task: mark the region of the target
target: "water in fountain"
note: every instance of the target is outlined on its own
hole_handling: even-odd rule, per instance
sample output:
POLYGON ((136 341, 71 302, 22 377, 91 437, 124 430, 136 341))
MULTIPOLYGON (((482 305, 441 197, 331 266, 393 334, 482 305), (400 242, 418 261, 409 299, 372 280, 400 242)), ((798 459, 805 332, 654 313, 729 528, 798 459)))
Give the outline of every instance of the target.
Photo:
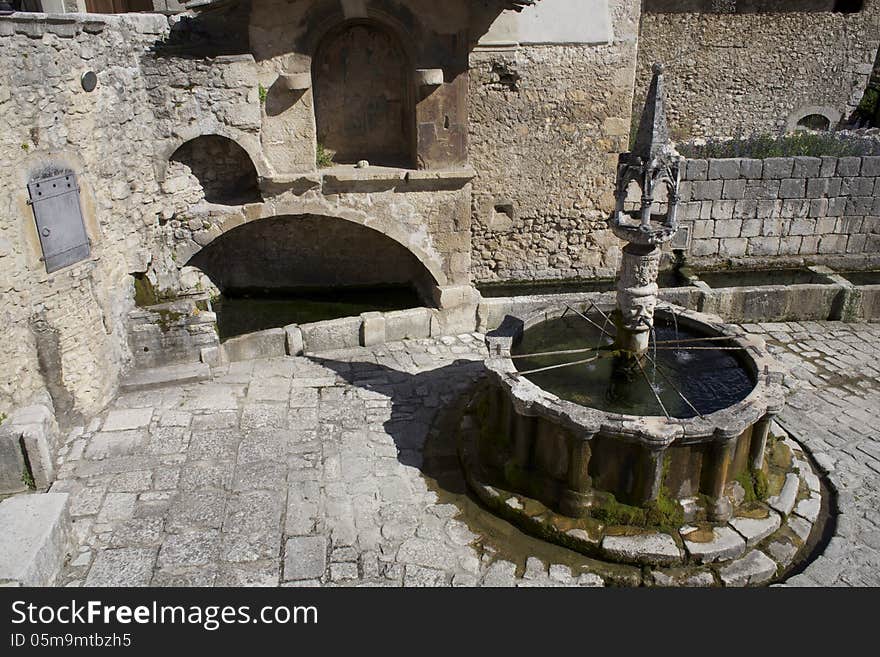
MULTIPOLYGON (((516 367, 530 381, 561 398, 596 409, 630 415, 663 416, 665 410, 673 418, 689 418, 726 408, 745 398, 755 386, 755 380, 738 360, 736 350, 724 349, 726 342, 703 342, 704 336, 657 317, 653 351, 643 356, 640 365, 634 361, 628 363, 613 351, 612 338, 575 314, 569 313, 563 318, 546 322, 526 331, 513 356, 559 351, 583 349, 587 346, 600 345, 600 350, 591 353, 515 358, 516 367), (592 362, 531 373, 526 372, 595 357, 592 362)), ((603 326, 603 316, 597 312, 586 316, 598 326, 603 326)))

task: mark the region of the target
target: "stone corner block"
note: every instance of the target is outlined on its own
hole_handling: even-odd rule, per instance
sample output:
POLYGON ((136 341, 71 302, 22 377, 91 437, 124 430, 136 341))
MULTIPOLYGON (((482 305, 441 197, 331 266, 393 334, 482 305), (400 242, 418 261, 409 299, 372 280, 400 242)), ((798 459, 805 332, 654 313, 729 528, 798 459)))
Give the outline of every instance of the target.
POLYGON ((69 512, 69 495, 65 493, 18 494, 0 502, 0 585, 35 586, 50 586, 54 584, 61 570, 69 548, 71 531, 69 512))
POLYGON ((286 355, 286 334, 284 329, 278 328, 256 332, 232 338, 226 341, 223 345, 225 355, 231 362, 278 357, 286 355))
POLYGON ((386 343, 386 320, 382 313, 376 312, 361 313, 360 340, 360 345, 366 347, 382 344, 386 343))
POLYGON ((648 533, 650 534, 623 535, 617 536, 607 535, 603 538, 601 546, 602 552, 610 558, 617 560, 635 561, 647 565, 669 565, 680 563, 682 556, 681 551, 671 535, 660 533, 648 533))

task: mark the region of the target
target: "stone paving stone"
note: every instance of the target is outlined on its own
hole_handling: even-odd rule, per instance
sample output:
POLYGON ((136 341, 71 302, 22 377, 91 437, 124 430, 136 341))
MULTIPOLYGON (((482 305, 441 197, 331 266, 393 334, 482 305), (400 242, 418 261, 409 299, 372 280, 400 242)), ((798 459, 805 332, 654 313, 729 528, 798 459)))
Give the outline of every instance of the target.
POLYGON ((121 520, 126 520, 130 518, 134 515, 135 507, 138 495, 132 493, 107 493, 97 517, 96 521, 100 523, 121 520))
POLYGON ((716 561, 733 559, 742 554, 746 548, 745 540, 739 534, 729 527, 714 527, 712 540, 704 542, 698 542, 688 539, 687 535, 683 536, 686 549, 692 558, 702 563, 708 563, 716 561))
POLYGON ((219 552, 220 536, 219 531, 215 530, 191 531, 179 534, 167 535, 159 551, 158 560, 159 567, 202 566, 215 563, 219 552))
POLYGON ((736 517, 730 520, 729 524, 735 530, 745 539, 748 547, 752 547, 777 530, 781 525, 781 517, 776 513, 771 511, 767 518, 762 519, 742 517, 736 517))
POLYGON ((102 549, 97 555, 90 569, 85 581, 85 586, 96 587, 117 587, 132 586, 136 587, 149 585, 153 574, 153 569, 156 559, 156 550, 143 548, 102 549))
POLYGON ((605 536, 602 542, 602 551, 613 559, 632 559, 644 564, 661 565, 668 565, 681 560, 681 551, 671 535, 659 533, 652 533, 628 536, 605 536))
POLYGON ((115 410, 111 410, 107 415, 102 427, 103 432, 119 431, 142 428, 147 426, 150 423, 154 410, 151 406, 147 408, 131 408, 115 410))
POLYGON ((719 574, 725 586, 744 586, 762 584, 775 576, 777 569, 777 564, 760 550, 753 550, 745 556, 719 569, 719 574))
POLYGON ((220 528, 224 518, 226 495, 220 492, 206 491, 198 491, 194 492, 181 492, 174 499, 170 506, 167 517, 167 531, 182 531, 188 528, 220 528))
POLYGON ((328 543, 325 536, 305 536, 289 538, 285 546, 283 580, 289 581, 316 579, 322 578, 327 567, 327 555, 328 543))
POLYGON ((103 459, 128 455, 136 453, 144 447, 148 441, 148 434, 144 431, 125 430, 127 431, 102 432, 93 437, 85 449, 84 456, 88 459, 103 459))

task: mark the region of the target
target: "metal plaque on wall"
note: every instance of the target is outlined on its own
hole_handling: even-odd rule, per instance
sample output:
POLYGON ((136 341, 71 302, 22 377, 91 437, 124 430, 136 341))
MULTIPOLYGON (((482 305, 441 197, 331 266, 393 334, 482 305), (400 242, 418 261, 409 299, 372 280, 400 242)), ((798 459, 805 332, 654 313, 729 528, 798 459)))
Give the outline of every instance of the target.
POLYGON ((27 185, 33 209, 47 274, 90 257, 90 245, 84 224, 79 197, 79 188, 74 173, 64 173, 60 175, 32 181, 27 185))

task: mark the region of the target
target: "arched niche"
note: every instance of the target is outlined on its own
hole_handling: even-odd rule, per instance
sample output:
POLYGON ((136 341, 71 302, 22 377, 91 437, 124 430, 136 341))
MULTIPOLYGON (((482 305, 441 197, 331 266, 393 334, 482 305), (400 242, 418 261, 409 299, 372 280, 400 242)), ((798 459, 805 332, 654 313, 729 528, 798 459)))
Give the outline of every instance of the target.
POLYGON ((825 106, 803 106, 790 114, 786 122, 786 132, 792 132, 799 130, 829 130, 837 126, 841 119, 842 113, 833 107, 825 106))
POLYGON ((393 31, 373 19, 344 22, 327 33, 316 48, 312 64, 313 86, 318 143, 333 155, 334 162, 342 164, 366 160, 374 165, 412 168, 415 162, 415 104, 411 63, 406 51, 393 31))
POLYGON ((171 155, 167 175, 192 175, 200 187, 204 200, 213 203, 228 205, 237 205, 261 201, 257 172, 253 162, 245 149, 230 138, 215 134, 197 136, 181 144, 171 155))

